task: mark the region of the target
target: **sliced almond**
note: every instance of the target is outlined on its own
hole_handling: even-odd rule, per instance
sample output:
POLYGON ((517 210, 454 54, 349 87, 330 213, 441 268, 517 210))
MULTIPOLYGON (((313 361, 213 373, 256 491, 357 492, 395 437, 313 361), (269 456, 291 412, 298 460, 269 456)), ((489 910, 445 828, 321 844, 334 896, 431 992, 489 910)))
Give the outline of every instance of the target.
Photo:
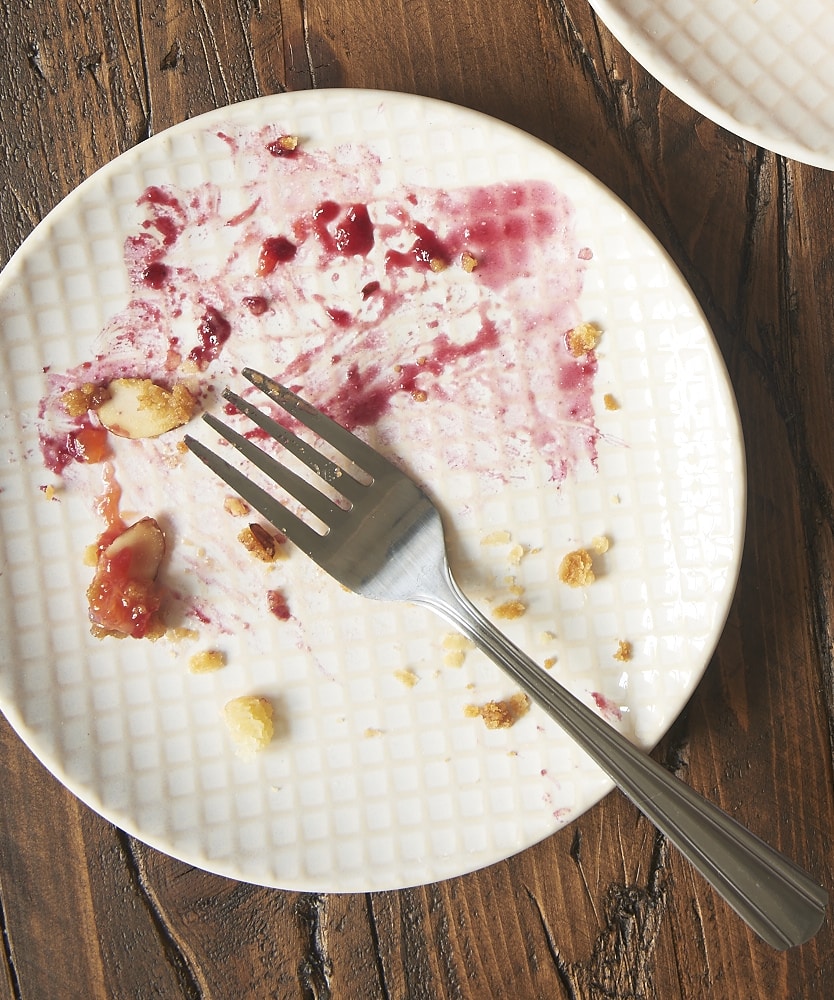
POLYGON ((165 537, 155 518, 145 517, 128 527, 109 544, 103 554, 106 559, 112 559, 125 549, 131 549, 130 574, 132 578, 142 580, 155 580, 165 552, 165 537))
POLYGON ((186 423, 190 418, 194 408, 194 399, 183 385, 177 384, 170 390, 158 385, 149 379, 122 378, 111 381, 108 387, 110 395, 98 408, 97 412, 102 424, 116 436, 133 439, 154 438, 186 423))

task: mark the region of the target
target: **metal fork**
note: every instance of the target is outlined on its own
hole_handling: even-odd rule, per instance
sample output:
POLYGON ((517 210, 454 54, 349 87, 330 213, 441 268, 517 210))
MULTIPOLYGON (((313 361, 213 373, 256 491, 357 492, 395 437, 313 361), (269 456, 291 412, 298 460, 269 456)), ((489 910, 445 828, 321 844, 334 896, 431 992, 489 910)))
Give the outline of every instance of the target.
POLYGON ((441 518, 432 502, 412 480, 364 442, 286 388, 254 370, 244 368, 243 375, 275 403, 364 472, 371 482, 362 482, 245 399, 226 389, 223 396, 345 499, 342 506, 214 416, 204 413, 204 421, 326 526, 323 535, 233 466, 188 435, 184 440, 194 454, 334 579, 352 591, 373 599, 407 601, 431 609, 475 643, 573 738, 758 934, 777 950, 804 943, 818 931, 825 914, 828 895, 811 877, 634 746, 521 651, 468 601, 453 578, 448 564, 441 518))

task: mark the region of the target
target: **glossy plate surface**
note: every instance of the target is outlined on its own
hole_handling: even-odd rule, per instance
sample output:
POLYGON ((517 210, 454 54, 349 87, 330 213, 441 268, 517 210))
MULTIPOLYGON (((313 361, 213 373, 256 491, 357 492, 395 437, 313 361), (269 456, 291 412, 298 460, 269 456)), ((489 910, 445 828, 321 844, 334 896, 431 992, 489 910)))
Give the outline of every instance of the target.
POLYGON ((828 68, 834 39, 834 7, 826 0, 653 0, 589 0, 594 10, 633 57, 679 98, 731 132, 777 153, 827 169, 834 169, 834 81, 828 68))
MULTIPOLYGON (((651 747, 669 727, 702 675, 724 623, 736 581, 742 542, 745 494, 743 451, 734 399, 714 340, 690 291, 653 238, 605 188, 554 150, 504 124, 452 106, 403 95, 343 90, 282 95, 223 109, 161 133, 94 174, 44 220, 0 277, 0 706, 45 766, 92 808, 147 843, 200 867, 254 883, 319 891, 376 891, 455 876, 509 856, 555 831, 604 796, 611 783, 535 708, 509 728, 489 729, 466 710, 515 693, 499 671, 473 651, 450 650, 445 625, 419 609, 369 602, 345 593, 296 552, 270 566, 253 560, 236 539, 243 522, 224 509, 225 490, 180 446, 181 429, 151 441, 111 441, 123 515, 157 516, 170 543, 162 574, 178 631, 156 641, 91 637, 85 594, 92 572, 83 555, 104 526, 96 507, 105 466, 68 463, 62 477, 47 471, 39 443, 62 387, 109 373, 160 377, 163 363, 201 389, 201 405, 220 411, 216 389, 243 386, 235 370, 245 362, 283 376, 422 478, 448 518, 453 564, 463 587, 486 612, 522 606, 525 613, 500 623, 518 643, 643 747, 651 747), (226 701, 244 693, 268 697, 276 708, 276 736, 252 761, 237 757, 221 716, 226 701), (592 552, 596 581, 576 590, 559 581, 560 559, 581 546, 592 552), (595 350, 577 359, 565 351, 566 331, 583 320, 603 331, 595 350), (259 275, 267 235, 291 237, 298 255, 259 275), (229 317, 232 333, 211 361, 205 317, 229 317), (216 649, 227 665, 212 674, 192 673, 191 658, 216 649), (298 136, 300 151, 290 158, 263 151, 282 136, 298 136), (285 597, 289 618, 268 611, 269 592, 285 597), (460 267, 459 247, 475 248, 476 270, 460 267), (375 225, 373 248, 359 218, 364 205, 375 225), (451 247, 447 268, 423 266, 451 247)), ((196 419, 188 430, 217 443, 196 419)))

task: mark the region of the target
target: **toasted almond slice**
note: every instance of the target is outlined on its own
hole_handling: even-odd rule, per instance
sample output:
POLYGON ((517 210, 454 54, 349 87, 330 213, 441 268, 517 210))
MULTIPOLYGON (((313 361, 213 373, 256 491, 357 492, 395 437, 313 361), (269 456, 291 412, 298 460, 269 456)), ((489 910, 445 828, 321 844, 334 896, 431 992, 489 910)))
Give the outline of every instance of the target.
POLYGON ((165 552, 165 537, 155 518, 145 517, 128 527, 109 544, 103 554, 106 559, 111 559, 128 547, 131 551, 130 574, 132 578, 142 580, 155 580, 165 552))
POLYGON ((175 385, 170 391, 148 379, 118 378, 109 383, 110 398, 101 403, 97 410, 100 421, 109 431, 117 436, 133 439, 154 438, 184 424, 190 419, 194 406, 194 399, 183 385, 175 385))

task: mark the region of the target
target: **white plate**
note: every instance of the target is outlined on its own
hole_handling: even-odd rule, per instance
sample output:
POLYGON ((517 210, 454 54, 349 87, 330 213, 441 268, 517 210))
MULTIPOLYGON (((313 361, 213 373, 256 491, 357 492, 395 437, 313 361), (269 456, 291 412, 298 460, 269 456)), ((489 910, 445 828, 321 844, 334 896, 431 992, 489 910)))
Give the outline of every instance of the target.
POLYGON ((442 103, 401 95, 345 90, 275 96, 224 109, 177 126, 124 154, 85 182, 43 221, 0 276, 0 526, 0 703, 15 729, 50 770, 92 808, 149 844, 202 868, 254 883, 319 891, 380 890, 454 876, 509 856, 560 828, 607 793, 611 784, 536 708, 509 729, 489 730, 465 708, 514 693, 501 673, 474 651, 456 669, 444 663, 444 624, 419 609, 375 603, 346 594, 297 553, 270 568, 249 558, 235 539, 241 524, 221 508, 225 490, 194 458, 178 451, 179 431, 152 442, 114 442, 123 510, 160 517, 172 547, 164 580, 184 594, 180 607, 198 640, 95 640, 88 632, 85 591, 92 574, 82 555, 103 527, 92 500, 101 490, 101 466, 71 465, 68 485, 45 471, 38 445, 39 405, 58 375, 107 351, 92 371, 157 372, 172 334, 187 353, 200 319, 195 295, 233 314, 235 332, 206 376, 241 387, 234 368, 243 360, 286 371, 319 403, 356 359, 364 372, 379 363, 381 380, 417 378, 428 398, 390 392, 363 433, 422 476, 449 516, 456 568, 469 594, 488 612, 520 589, 527 613, 504 627, 538 659, 556 657, 555 674, 645 748, 660 739, 693 691, 717 641, 733 594, 741 548, 745 492, 742 446, 735 404, 716 344, 692 295, 654 239, 606 189, 551 148, 500 122, 442 103), (474 246, 481 270, 384 269, 380 256, 399 225, 391 213, 368 257, 333 254, 322 264, 310 236, 289 271, 275 270, 268 313, 248 317, 231 299, 262 287, 253 270, 263 234, 291 232, 289 221, 324 200, 369 203, 376 222, 391 204, 414 217, 469 226, 478 215, 472 186, 488 186, 501 203, 532 183, 540 193, 513 218, 525 235, 474 246), (167 260, 196 271, 178 272, 172 295, 129 283, 122 250, 127 237, 143 234, 152 243, 171 227, 148 225, 149 204, 137 202, 149 185, 173 185, 191 224, 168 249, 167 260), (250 762, 236 757, 220 715, 227 699, 248 692, 271 697, 283 722, 270 748, 250 762), (592 585, 575 591, 556 578, 561 557, 598 536, 611 539, 592 585), (564 332, 578 320, 592 320, 604 330, 594 359, 568 359, 564 332), (190 655, 209 646, 224 651, 228 665, 208 676, 189 673, 190 655), (451 356, 446 341, 474 340, 495 323, 501 348, 451 356), (283 134, 299 135, 303 157, 271 158, 263 139, 283 134), (182 313, 149 322, 134 300, 170 304, 180 294, 182 313), (265 612, 265 591, 283 590, 294 618, 281 622, 265 612), (511 248, 525 276, 507 282, 499 257, 511 248), (140 371, 134 338, 163 344, 140 371), (354 336, 356 344, 335 362, 329 335, 354 336), (369 276, 381 278, 381 292, 358 297, 369 276), (631 661, 614 659, 620 639, 632 643, 631 661), (513 541, 484 545, 485 536, 504 530, 513 541), (426 352, 430 379, 411 367, 426 352), (526 547, 518 566, 510 558, 514 543, 526 547), (411 670, 419 683, 403 684, 401 670, 411 670), (221 225, 256 202, 257 211, 221 225))
POLYGON ((740 137, 797 160, 834 170, 834 83, 829 66, 834 40, 834 6, 826 0, 609 0, 589 0, 597 13, 626 49, 667 88, 698 111, 740 137))

